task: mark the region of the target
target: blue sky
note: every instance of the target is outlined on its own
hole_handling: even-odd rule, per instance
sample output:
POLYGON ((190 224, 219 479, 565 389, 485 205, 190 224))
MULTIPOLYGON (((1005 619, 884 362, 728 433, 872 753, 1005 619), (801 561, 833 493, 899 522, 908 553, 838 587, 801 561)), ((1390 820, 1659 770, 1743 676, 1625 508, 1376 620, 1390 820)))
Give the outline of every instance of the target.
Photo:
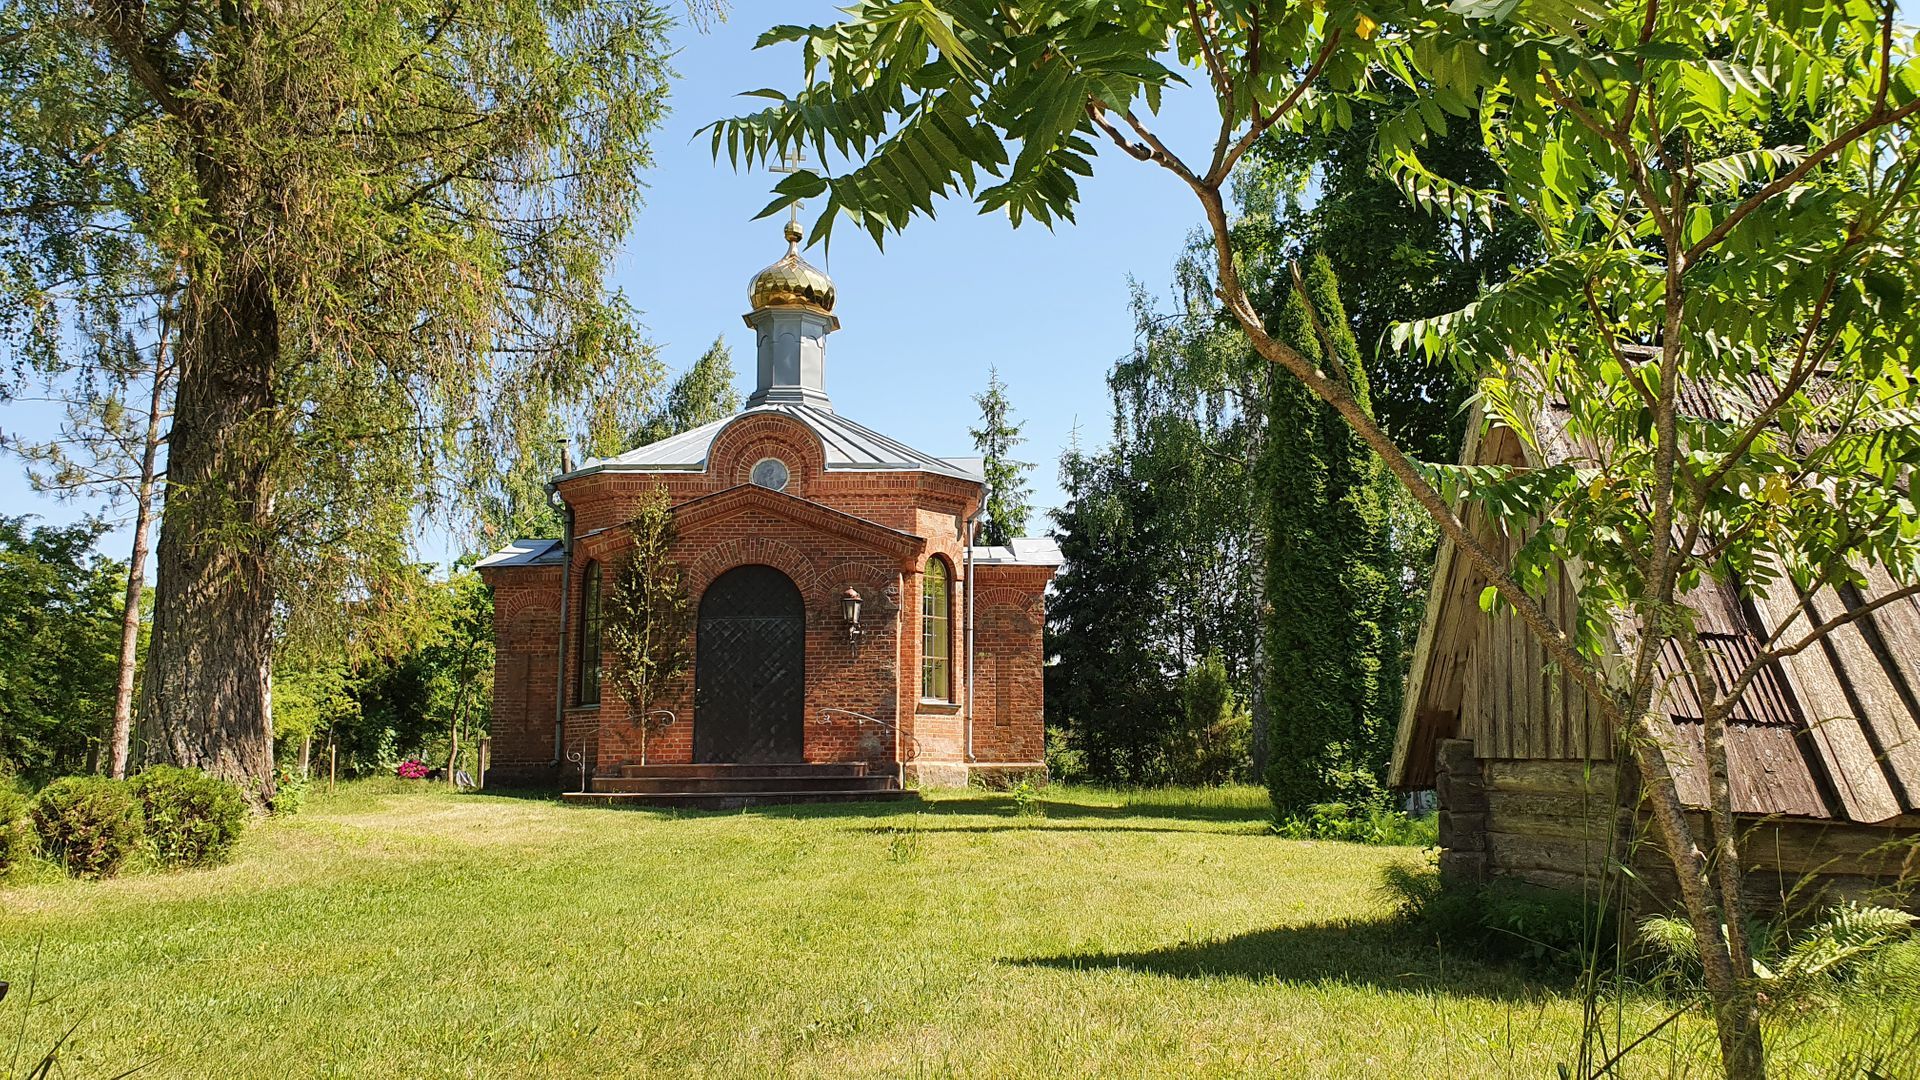
MULTIPOLYGON (((1088 443, 1105 442, 1110 422, 1104 375, 1133 342, 1127 282, 1130 275, 1164 295, 1173 261, 1201 215, 1190 193, 1165 171, 1110 151, 1103 154, 1074 223, 1012 229, 1003 214, 981 216, 965 203, 951 203, 877 250, 864 235, 845 229, 830 250, 807 253, 835 279, 843 329, 829 339, 827 385, 838 411, 938 456, 972 454, 967 428, 978 415, 972 399, 997 364, 1025 430, 1037 511, 1060 503, 1057 460, 1077 423, 1088 443)), ((764 86, 794 89, 800 81, 798 51, 789 46, 753 51, 753 40, 773 22, 830 21, 833 3, 737 0, 726 23, 678 31, 671 113, 652 141, 656 160, 645 201, 612 281, 637 306, 667 365, 676 371, 691 363, 719 333, 730 342, 743 392, 751 388, 753 341, 742 321, 748 277, 784 252, 783 216, 753 222, 775 177, 763 171, 737 173, 693 133, 716 118, 755 108, 740 92, 764 86)), ((34 513, 50 521, 70 521, 95 508, 80 503, 60 503, 30 490, 17 458, 0 459, 0 514, 34 513)), ((1171 95, 1161 127, 1178 151, 1198 153, 1210 134, 1211 103, 1196 95, 1171 95)), ((17 401, 0 408, 0 430, 25 440, 48 435, 59 419, 48 405, 17 401)), ((424 545, 426 557, 445 558, 444 541, 437 535, 424 545)), ((1043 532, 1047 521, 1037 512, 1032 530, 1043 532)), ((114 537, 105 546, 116 553, 125 543, 114 537)))
MULTIPOLYGON (((828 251, 806 253, 835 280, 843 329, 828 340, 827 386, 838 411, 936 455, 971 454, 967 430, 978 414, 972 400, 997 364, 1029 441, 1020 451, 1032 463, 1037 508, 1060 503, 1056 461, 1077 422, 1086 441, 1103 442, 1110 424, 1104 374, 1132 345, 1128 275, 1164 294, 1173 262, 1201 216, 1192 194, 1169 173, 1108 150, 1088 183, 1076 223, 1012 228, 1003 214, 979 215, 966 203, 950 202, 935 219, 918 221, 878 251, 862 233, 843 228, 828 251)), ((782 252, 781 216, 754 222, 774 177, 763 171, 741 173, 711 160, 708 143, 692 134, 714 118, 754 109, 760 102, 735 95, 764 85, 793 90, 801 79, 797 48, 751 49, 753 41, 770 22, 829 21, 833 4, 742 2, 708 33, 682 32, 672 115, 654 145, 658 164, 638 227, 614 280, 641 309, 670 366, 684 367, 719 333, 726 334, 744 381, 749 378, 753 343, 741 321, 747 278, 782 252)), ((1211 103, 1196 94, 1171 100, 1163 127, 1196 152, 1210 135, 1211 103)))

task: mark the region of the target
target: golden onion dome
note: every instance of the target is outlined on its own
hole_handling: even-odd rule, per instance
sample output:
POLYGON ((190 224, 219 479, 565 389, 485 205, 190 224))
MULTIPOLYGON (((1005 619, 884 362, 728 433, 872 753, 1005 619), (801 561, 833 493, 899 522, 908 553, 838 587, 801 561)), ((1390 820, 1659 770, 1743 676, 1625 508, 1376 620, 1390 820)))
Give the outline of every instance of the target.
POLYGON ((802 233, 797 223, 789 222, 784 232, 790 248, 784 257, 760 271, 752 278, 749 291, 750 307, 755 310, 772 307, 804 306, 831 313, 835 300, 835 286, 826 274, 803 259, 798 252, 802 233))

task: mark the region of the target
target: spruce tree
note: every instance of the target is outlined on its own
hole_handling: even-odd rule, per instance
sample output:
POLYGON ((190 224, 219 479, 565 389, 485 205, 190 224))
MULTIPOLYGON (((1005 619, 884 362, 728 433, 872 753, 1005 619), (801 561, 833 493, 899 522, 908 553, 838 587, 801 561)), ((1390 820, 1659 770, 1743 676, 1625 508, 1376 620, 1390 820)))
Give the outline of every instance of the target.
POLYGON ((1031 463, 1017 461, 1010 456, 1014 447, 1026 441, 1021 434, 1024 425, 1010 420, 1011 408, 1004 383, 997 374, 997 368, 990 368, 988 389, 974 398, 981 411, 980 427, 969 430, 976 448, 983 455, 986 480, 986 511, 980 526, 978 543, 991 546, 1007 545, 1013 537, 1026 535, 1031 512, 1027 474, 1033 467, 1031 463))
MULTIPOLYGON (((1273 706, 1265 779, 1276 808, 1283 814, 1297 813, 1316 803, 1376 798, 1393 723, 1382 711, 1382 615, 1389 583, 1383 568, 1386 490, 1379 460, 1328 407, 1293 380, 1274 381, 1260 482, 1266 496, 1268 696, 1273 706)), ((1328 259, 1316 254, 1301 268, 1300 287, 1284 291, 1275 333, 1322 369, 1346 382, 1357 401, 1368 403, 1368 385, 1328 259)))

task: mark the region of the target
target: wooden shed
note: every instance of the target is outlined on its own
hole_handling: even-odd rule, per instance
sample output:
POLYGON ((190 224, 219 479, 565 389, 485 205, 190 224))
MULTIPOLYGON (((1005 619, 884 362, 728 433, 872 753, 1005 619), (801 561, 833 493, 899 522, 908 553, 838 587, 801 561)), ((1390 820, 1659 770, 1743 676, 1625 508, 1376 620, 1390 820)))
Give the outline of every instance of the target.
MULTIPOLYGON (((1444 541, 1412 662, 1390 773, 1394 788, 1438 792, 1442 872, 1455 879, 1516 878, 1561 889, 1591 886, 1611 857, 1635 868, 1657 905, 1671 902, 1671 866, 1653 841, 1632 768, 1618 768, 1615 731, 1512 614, 1482 612, 1477 601, 1487 582, 1444 541)), ((1823 644, 1782 660, 1758 679, 1728 723, 1729 771, 1752 902, 1764 911, 1840 898, 1867 898, 1913 906, 1911 883, 1920 873, 1920 607, 1908 597, 1839 629, 1823 644)), ((1784 583, 1758 599, 1713 585, 1681 598, 1699 614, 1704 649, 1738 671, 1800 604, 1816 623, 1871 599, 1849 588, 1799 596, 1784 583)), ((1667 715, 1681 798, 1697 811, 1707 804, 1700 706, 1670 649, 1656 707, 1667 715)), ((1511 429, 1473 423, 1463 462, 1541 466, 1511 429)), ((1545 605, 1562 625, 1571 625, 1579 564, 1568 564, 1550 584, 1545 605)), ((1469 520, 1488 549, 1511 556, 1517 545, 1470 511, 1469 520)), ((1558 410, 1548 407, 1546 456, 1563 461, 1568 449, 1551 445, 1558 410)), ((1869 575, 1878 589, 1893 590, 1885 575, 1869 575)))

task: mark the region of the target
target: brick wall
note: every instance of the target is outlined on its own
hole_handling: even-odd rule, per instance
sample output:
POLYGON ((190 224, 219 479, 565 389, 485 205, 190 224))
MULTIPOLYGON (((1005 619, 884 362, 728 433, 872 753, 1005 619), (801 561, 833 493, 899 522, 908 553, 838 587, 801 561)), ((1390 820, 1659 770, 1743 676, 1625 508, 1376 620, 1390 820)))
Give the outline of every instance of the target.
POLYGON ((490 781, 505 784, 547 784, 553 782, 553 728, 555 713, 557 639, 560 626, 558 608, 559 566, 487 568, 481 574, 493 590, 496 663, 490 730, 492 740, 490 781))
MULTIPOLYGON (((804 757, 815 762, 867 761, 874 769, 891 769, 896 759, 892 723, 900 720, 901 754, 909 761, 965 763, 965 634, 963 522, 978 504, 979 484, 921 471, 830 473, 812 430, 784 416, 751 416, 722 431, 704 472, 594 474, 567 481, 559 489, 576 514, 568 612, 577 638, 585 567, 601 569, 603 596, 629 547, 623 526, 649 488, 664 487, 677 508, 674 554, 697 612, 700 596, 717 576, 739 565, 764 564, 784 572, 799 587, 806 609, 804 757), (921 684, 921 596, 925 566, 935 556, 946 558, 952 583, 949 625, 953 674, 951 702, 926 701, 921 684), (791 479, 784 495, 749 486, 751 465, 769 455, 785 461, 791 479), (858 654, 849 644, 839 599, 849 587, 864 597, 858 654)), ((976 613, 982 684, 976 689, 975 758, 984 762, 1037 762, 1041 756, 1042 595, 1051 572, 1047 567, 981 567, 976 613)), ((496 598, 495 772, 528 771, 551 763, 559 567, 483 570, 496 598)), ((568 650, 566 749, 586 754, 590 773, 641 761, 641 728, 608 684, 598 706, 573 706, 580 650, 571 641, 568 650)), ((697 655, 693 667, 654 707, 673 711, 675 721, 647 736, 645 758, 653 764, 691 761, 697 655)), ((564 780, 576 783, 578 765, 565 764, 564 780)))

